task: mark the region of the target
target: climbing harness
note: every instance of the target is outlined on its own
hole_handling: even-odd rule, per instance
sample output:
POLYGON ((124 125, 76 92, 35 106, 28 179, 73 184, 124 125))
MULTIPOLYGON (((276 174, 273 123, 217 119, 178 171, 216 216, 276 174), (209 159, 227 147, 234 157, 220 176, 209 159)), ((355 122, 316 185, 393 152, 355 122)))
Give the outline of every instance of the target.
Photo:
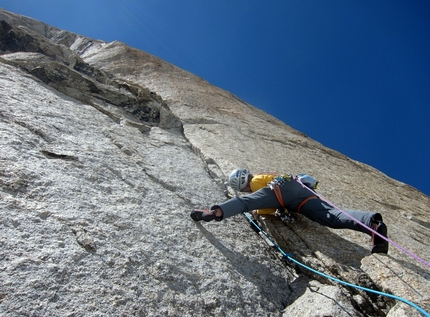
POLYGON ((284 204, 282 195, 281 188, 285 183, 291 181, 292 176, 286 174, 284 175, 279 176, 275 177, 270 183, 269 181, 268 185, 272 191, 273 190, 280 205, 284 208, 285 208, 285 204, 284 204))
POLYGON ((309 200, 313 199, 317 199, 319 197, 315 196, 311 196, 307 198, 300 203, 297 209, 297 213, 300 213, 300 211, 303 205, 305 205, 309 200))
POLYGON ((401 297, 367 288, 344 281, 316 270, 304 264, 293 258, 293 254, 284 252, 284 250, 275 242, 274 242, 266 232, 262 230, 260 226, 244 211, 243 214, 251 224, 253 228, 266 242, 270 246, 275 249, 281 254, 283 259, 290 261, 314 273, 336 282, 345 285, 368 292, 388 297, 397 300, 401 301, 417 310, 421 313, 426 317, 430 317, 430 313, 426 312, 424 309, 412 302, 405 299, 401 297))
MULTIPOLYGON (((309 188, 314 190, 318 187, 318 182, 312 177, 306 174, 299 174, 294 178, 291 176, 293 175, 284 174, 273 179, 268 185, 273 190, 278 201, 282 208, 278 209, 275 215, 277 216, 285 223, 294 221, 294 219, 291 212, 286 208, 283 200, 281 188, 284 184, 292 179, 295 179, 309 188)), ((316 196, 310 196, 301 202, 297 209, 297 213, 299 213, 302 206, 311 199, 319 198, 316 196)))
POLYGON ((294 222, 294 218, 291 213, 285 206, 282 195, 281 188, 285 183, 291 180, 292 176, 287 174, 286 174, 274 178, 268 185, 273 191, 281 207, 276 210, 275 215, 284 223, 289 223, 294 222))

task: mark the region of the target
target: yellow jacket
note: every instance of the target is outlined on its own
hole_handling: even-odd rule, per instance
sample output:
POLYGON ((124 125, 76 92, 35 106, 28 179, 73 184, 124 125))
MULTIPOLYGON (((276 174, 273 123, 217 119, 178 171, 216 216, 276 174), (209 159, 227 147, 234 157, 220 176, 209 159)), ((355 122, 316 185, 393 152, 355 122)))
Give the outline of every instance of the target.
MULTIPOLYGON (((260 173, 262 174, 258 174, 252 178, 249 185, 252 192, 258 191, 258 190, 267 186, 275 177, 279 176, 279 174, 277 173, 260 173)), ((275 212, 277 208, 266 208, 268 209, 263 209, 257 210, 258 215, 259 214, 270 214, 275 212)))

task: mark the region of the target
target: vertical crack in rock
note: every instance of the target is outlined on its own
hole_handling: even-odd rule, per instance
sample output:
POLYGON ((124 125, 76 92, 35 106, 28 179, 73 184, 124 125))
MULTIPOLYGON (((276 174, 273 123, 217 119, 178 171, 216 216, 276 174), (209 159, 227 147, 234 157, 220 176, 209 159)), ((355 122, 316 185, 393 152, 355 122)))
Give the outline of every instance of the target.
MULTIPOLYGON (((311 250, 312 248, 306 244, 306 240, 299 235, 291 228, 288 227, 275 217, 268 216, 267 219, 262 221, 261 225, 265 231, 269 233, 281 247, 289 252, 295 252, 298 256, 297 249, 300 249, 300 261, 318 271, 324 272, 328 269, 336 269, 333 267, 328 267, 313 254, 311 250), (284 237, 288 237, 296 242, 288 242, 284 237), (291 234, 295 235, 292 238, 291 234)), ((342 289, 345 294, 355 293, 356 297, 348 295, 346 297, 353 307, 357 308, 357 315, 368 316, 380 316, 384 315, 380 307, 387 311, 387 307, 391 307, 396 303, 392 300, 362 291, 358 291, 352 288, 346 288, 337 284, 326 278, 311 272, 297 265, 293 265, 286 263, 285 269, 292 268, 302 276, 306 276, 319 282, 323 285, 334 285, 342 289)), ((209 175, 219 186, 227 194, 228 190, 224 181, 225 177, 222 173, 220 168, 214 159, 205 157, 202 151, 189 140, 184 133, 184 138, 186 139, 194 153, 199 157, 206 166, 206 169, 209 175)), ((358 285, 380 291, 372 281, 369 276, 362 272, 360 278, 357 282, 358 285), (368 282, 363 283, 364 279, 368 282)), ((301 295, 294 294, 294 297, 288 298, 288 306, 294 303, 301 295)), ((338 278, 342 279, 341 275, 333 270, 327 273, 338 278)), ((278 255, 277 251, 272 248, 269 249, 276 255, 278 255)), ((275 260, 281 260, 277 256, 275 260)), ((295 287, 289 286, 292 290, 295 287)))

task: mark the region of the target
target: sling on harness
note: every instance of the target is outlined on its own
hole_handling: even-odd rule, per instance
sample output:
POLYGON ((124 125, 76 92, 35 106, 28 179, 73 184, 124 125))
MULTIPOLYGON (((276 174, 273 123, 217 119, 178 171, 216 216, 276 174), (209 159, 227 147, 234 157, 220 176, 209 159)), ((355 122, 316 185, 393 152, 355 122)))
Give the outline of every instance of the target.
POLYGON ((274 191, 276 197, 279 203, 282 207, 277 209, 275 215, 284 223, 289 223, 294 222, 294 219, 291 212, 286 208, 283 199, 281 190, 281 186, 287 182, 287 181, 291 181, 292 176, 287 174, 283 175, 282 175, 275 178, 268 184, 270 188, 274 191))

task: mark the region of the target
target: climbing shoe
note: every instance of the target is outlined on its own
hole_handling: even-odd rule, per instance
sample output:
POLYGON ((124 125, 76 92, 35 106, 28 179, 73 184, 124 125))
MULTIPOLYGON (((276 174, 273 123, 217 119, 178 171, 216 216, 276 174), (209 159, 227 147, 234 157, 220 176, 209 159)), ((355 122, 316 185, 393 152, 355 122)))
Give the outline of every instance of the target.
MULTIPOLYGON (((389 245, 388 241, 375 234, 372 231, 372 248, 371 253, 382 253, 387 254, 388 252, 389 245)), ((380 234, 385 237, 387 237, 387 228, 385 224, 381 221, 374 221, 371 228, 380 234)))
POLYGON ((215 220, 219 221, 223 218, 221 217, 216 217, 215 212, 216 214, 216 210, 193 210, 190 215, 193 220, 198 221, 202 220, 206 222, 209 222, 215 219, 215 220))

